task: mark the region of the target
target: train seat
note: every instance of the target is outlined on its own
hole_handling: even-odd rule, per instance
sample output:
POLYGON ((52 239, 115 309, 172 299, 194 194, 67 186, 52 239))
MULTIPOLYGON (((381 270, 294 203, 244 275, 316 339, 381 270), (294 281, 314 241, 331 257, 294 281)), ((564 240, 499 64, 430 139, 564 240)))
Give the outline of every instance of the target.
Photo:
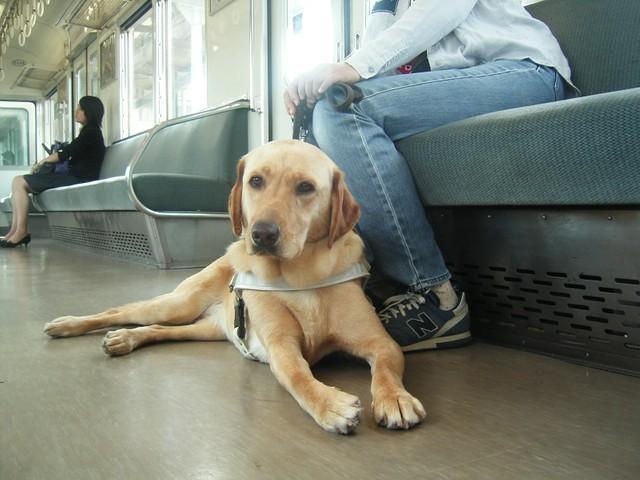
MULTIPOLYGON (((127 199, 126 185, 123 181, 126 168, 144 139, 144 133, 115 142, 108 147, 98 180, 81 184, 52 189, 35 196, 30 195, 30 225, 36 216, 43 216, 49 211, 104 210, 132 210, 132 204, 127 199)), ((0 212, 4 213, 9 223, 12 210, 11 197, 0 198, 0 212)))
POLYGON ((235 178, 235 166, 238 159, 248 151, 248 102, 244 101, 164 122, 148 132, 116 142, 108 148, 99 179, 91 182, 48 190, 37 196, 34 202, 42 211, 46 212, 53 238, 70 245, 164 268, 195 267, 204 266, 221 253, 232 238, 227 211, 227 199, 235 178))
POLYGON ((582 93, 581 97, 553 103, 506 110, 459 121, 406 139, 398 145, 410 164, 425 205, 441 206, 484 205, 640 205, 640 169, 638 163, 640 120, 640 50, 629 46, 640 44, 640 32, 636 21, 640 16, 640 3, 634 0, 548 0, 528 7, 531 13, 545 22, 554 32, 571 64, 573 80, 582 93))
POLYGON ((147 132, 117 141, 107 148, 98 180, 65 187, 61 187, 45 191, 35 197, 34 202, 39 209, 45 212, 68 211, 132 210, 133 206, 128 198, 124 173, 126 169, 147 136, 147 132))

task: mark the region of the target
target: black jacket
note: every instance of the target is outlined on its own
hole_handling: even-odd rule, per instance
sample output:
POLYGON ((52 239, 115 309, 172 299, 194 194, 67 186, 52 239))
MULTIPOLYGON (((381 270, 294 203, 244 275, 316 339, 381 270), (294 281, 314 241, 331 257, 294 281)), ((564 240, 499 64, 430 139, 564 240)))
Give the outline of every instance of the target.
POLYGON ((78 136, 70 143, 58 151, 59 162, 69 160, 69 174, 77 178, 88 181, 97 179, 99 174, 106 150, 101 129, 96 126, 86 125, 81 130, 78 136))

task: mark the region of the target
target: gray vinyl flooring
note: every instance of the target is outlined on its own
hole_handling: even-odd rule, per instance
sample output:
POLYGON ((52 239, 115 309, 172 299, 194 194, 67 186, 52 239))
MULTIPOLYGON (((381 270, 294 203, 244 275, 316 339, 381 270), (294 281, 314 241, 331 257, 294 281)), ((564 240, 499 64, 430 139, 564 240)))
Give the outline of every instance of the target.
MULTIPOLYGON (((109 358, 100 349, 103 332, 76 338, 53 340, 42 334, 43 323, 60 315, 92 313, 118 304, 143 299, 169 291, 194 270, 161 271, 151 267, 121 262, 57 246, 52 240, 35 239, 28 249, 0 250, 0 480, 15 479, 389 479, 640 479, 640 379, 569 364, 555 359, 478 342, 462 349, 407 354, 405 381, 408 389, 422 400, 429 414, 426 423, 409 432, 388 431, 375 425, 368 409, 356 433, 346 437, 323 432, 297 405, 272 376, 269 367, 243 359, 229 343, 171 343, 145 347, 125 357, 109 358)), ((330 359, 313 370, 322 381, 359 396, 365 406, 370 404, 368 368, 364 364, 344 359, 330 359)))

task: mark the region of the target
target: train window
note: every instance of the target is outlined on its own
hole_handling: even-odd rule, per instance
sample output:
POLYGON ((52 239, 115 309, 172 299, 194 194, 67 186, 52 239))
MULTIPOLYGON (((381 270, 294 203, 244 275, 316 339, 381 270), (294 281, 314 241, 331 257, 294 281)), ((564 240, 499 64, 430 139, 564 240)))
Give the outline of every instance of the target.
POLYGON ((56 90, 48 97, 47 102, 50 106, 47 110, 49 117, 49 132, 45 132, 45 138, 49 138, 51 143, 55 141, 70 141, 72 137, 71 130, 71 125, 73 109, 70 105, 69 91, 70 77, 65 77, 57 86, 56 90))
MULTIPOLYGON (((74 62, 74 83, 73 81, 74 90, 73 101, 74 109, 80 98, 87 95, 87 80, 86 57, 84 54, 74 62)), ((79 132, 81 128, 81 124, 74 122, 75 128, 75 133, 79 132)))
POLYGON ((271 51, 270 68, 273 73, 270 88, 272 92, 277 92, 277 100, 272 103, 271 129, 273 138, 283 138, 291 135, 291 121, 281 100, 281 96, 287 84, 297 76, 320 63, 341 61, 344 56, 343 24, 344 19, 343 10, 351 4, 346 0, 327 0, 322 2, 309 0, 290 0, 286 2, 272 2, 272 22, 279 27, 271 30, 273 35, 271 51))
POLYGON ((0 101, 0 166, 5 167, 26 166, 34 161, 36 136, 35 127, 35 104, 27 102, 0 101))
POLYGON ((89 54, 88 66, 87 70, 88 74, 88 95, 98 96, 99 92, 99 68, 98 53, 97 49, 89 54))
POLYGON ((125 109, 126 113, 125 118, 127 124, 122 126, 126 136, 131 135, 152 128, 155 123, 154 96, 154 34, 153 13, 151 9, 141 16, 135 23, 123 32, 122 38, 126 55, 125 63, 126 77, 126 89, 127 93, 125 109))
POLYGON ((207 21, 207 76, 208 80, 207 93, 209 106, 216 106, 227 103, 240 98, 249 98, 251 89, 250 81, 252 73, 250 68, 251 50, 250 42, 251 34, 251 6, 254 2, 247 0, 240 0, 225 4, 211 1, 210 16, 207 21))
POLYGON ((87 94, 86 69, 84 64, 81 65, 75 73, 74 82, 75 80, 75 99, 78 100, 87 94))
POLYGON ((50 98, 46 98, 42 105, 41 113, 42 115, 43 127, 39 141, 42 141, 45 145, 49 146, 53 143, 52 136, 52 130, 51 126, 52 116, 51 109, 52 111, 52 103, 50 98))
POLYGON ((202 0, 172 0, 169 4, 169 24, 168 31, 169 45, 168 52, 169 58, 168 62, 169 116, 171 118, 203 110, 207 106, 206 89, 206 74, 204 40, 205 10, 202 0))
POLYGON ((335 62, 341 60, 341 32, 337 32, 341 19, 341 6, 338 1, 322 2, 308 0, 289 0, 288 5, 288 23, 286 53, 286 70, 285 77, 289 80, 320 63, 335 62))

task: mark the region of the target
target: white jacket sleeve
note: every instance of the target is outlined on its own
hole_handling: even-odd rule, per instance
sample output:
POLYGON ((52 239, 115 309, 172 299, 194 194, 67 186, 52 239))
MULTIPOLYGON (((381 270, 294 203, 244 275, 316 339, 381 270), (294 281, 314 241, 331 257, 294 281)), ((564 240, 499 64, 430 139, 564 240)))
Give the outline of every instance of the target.
POLYGON ((410 61, 449 34, 466 19, 478 0, 416 0, 394 24, 360 49, 356 51, 344 61, 350 65, 359 73, 361 77, 366 79, 396 68, 410 61))

